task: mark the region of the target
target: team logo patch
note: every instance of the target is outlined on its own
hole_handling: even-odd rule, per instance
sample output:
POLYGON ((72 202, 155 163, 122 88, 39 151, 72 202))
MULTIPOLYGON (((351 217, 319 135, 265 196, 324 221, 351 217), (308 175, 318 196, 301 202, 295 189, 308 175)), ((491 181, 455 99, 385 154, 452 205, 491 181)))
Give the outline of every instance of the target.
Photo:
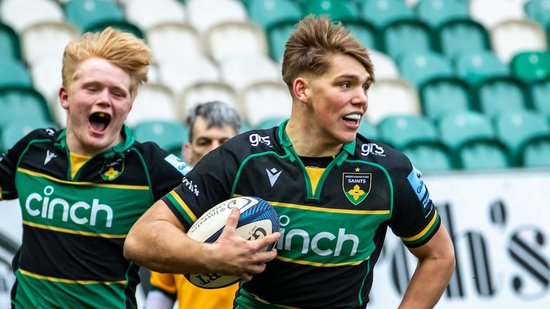
POLYGON ((371 189, 372 179, 372 173, 343 173, 342 187, 345 194, 347 198, 352 204, 357 205, 366 199, 371 189))
POLYGON ((106 161, 103 166, 100 172, 102 179, 106 181, 112 181, 120 176, 124 169, 124 159, 123 157, 119 157, 115 159, 110 161, 106 161))

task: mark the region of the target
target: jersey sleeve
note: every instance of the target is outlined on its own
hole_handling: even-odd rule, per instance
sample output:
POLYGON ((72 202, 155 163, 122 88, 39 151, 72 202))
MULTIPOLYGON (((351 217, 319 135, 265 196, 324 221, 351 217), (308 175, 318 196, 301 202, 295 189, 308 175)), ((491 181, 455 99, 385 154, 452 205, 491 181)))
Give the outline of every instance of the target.
POLYGON ((187 173, 180 185, 168 194, 162 199, 179 219, 187 230, 202 214, 215 205, 230 198, 232 193, 232 187, 238 167, 238 160, 232 151, 225 147, 227 143, 215 149, 202 158, 191 171, 187 173))
POLYGON ((34 140, 44 138, 48 138, 48 136, 53 134, 51 129, 38 129, 31 132, 21 139, 10 149, 5 153, 0 154, 0 200, 16 199, 18 196, 15 186, 15 175, 19 159, 23 154, 28 145, 34 140))
POLYGON ((435 207, 431 200, 427 186, 421 177, 422 173, 418 170, 407 160, 408 166, 402 168, 396 173, 394 181, 395 191, 395 201, 389 225, 395 234, 400 237, 404 244, 409 247, 418 247, 428 242, 438 229, 441 223, 440 218, 435 207))
POLYGON ((181 183, 184 175, 191 169, 189 165, 173 154, 171 154, 164 150, 154 143, 144 143, 142 145, 147 167, 149 172, 151 186, 153 193, 153 197, 155 201, 159 199, 181 183))

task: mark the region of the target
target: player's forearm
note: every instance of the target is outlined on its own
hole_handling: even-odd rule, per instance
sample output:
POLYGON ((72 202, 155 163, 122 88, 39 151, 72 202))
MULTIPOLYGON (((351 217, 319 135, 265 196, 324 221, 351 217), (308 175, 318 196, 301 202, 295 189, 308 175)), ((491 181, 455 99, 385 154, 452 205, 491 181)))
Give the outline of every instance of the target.
POLYGON ((413 309, 432 308, 436 305, 448 284, 449 281, 455 268, 455 262, 454 255, 433 259, 427 259, 419 261, 418 265, 406 291, 399 309, 415 308, 413 309))

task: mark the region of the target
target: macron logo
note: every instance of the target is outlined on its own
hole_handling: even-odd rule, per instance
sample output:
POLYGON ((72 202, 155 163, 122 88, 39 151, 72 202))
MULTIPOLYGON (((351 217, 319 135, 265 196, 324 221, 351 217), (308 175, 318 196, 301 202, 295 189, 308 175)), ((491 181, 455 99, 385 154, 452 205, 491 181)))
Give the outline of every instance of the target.
POLYGON ((272 188, 280 175, 282 171, 280 170, 278 171, 277 169, 273 168, 271 169, 266 169, 267 174, 271 185, 272 188))
POLYGON ((44 165, 48 164, 52 159, 53 158, 57 157, 58 156, 54 153, 51 153, 48 149, 47 152, 44 162, 44 165))

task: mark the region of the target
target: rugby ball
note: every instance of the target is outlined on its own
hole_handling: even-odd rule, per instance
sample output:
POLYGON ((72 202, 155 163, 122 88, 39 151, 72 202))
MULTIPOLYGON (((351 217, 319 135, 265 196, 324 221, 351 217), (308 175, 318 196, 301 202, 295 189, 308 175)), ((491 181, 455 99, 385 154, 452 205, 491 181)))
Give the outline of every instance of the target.
MULTIPOLYGON (((245 239, 250 240, 256 239, 273 233, 279 231, 279 222, 278 217, 273 207, 261 198, 249 196, 242 196, 229 199, 214 206, 201 216, 197 220, 190 228, 187 233, 189 237, 198 241, 209 243, 215 242, 221 234, 229 216, 233 208, 237 207, 240 211, 240 216, 236 230, 237 234, 245 239)), ((239 281, 239 277, 212 273, 208 274, 183 274, 192 284, 202 288, 212 289, 225 287, 230 285, 239 281)), ((273 244, 264 249, 267 251, 272 249, 275 244, 273 244)))

